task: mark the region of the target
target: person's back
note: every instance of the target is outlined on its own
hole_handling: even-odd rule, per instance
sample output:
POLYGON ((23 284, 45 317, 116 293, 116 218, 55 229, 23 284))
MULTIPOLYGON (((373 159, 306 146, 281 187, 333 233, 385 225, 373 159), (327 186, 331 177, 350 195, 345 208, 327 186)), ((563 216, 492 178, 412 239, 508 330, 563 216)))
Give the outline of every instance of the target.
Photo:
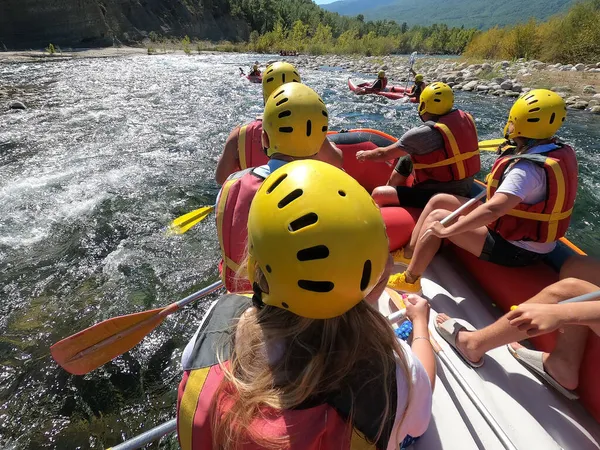
POLYGON ((222 272, 224 283, 229 292, 247 292, 252 289, 246 280, 237 276, 238 268, 244 254, 247 234, 246 225, 250 205, 255 194, 263 181, 273 171, 287 162, 295 159, 310 158, 318 153, 326 137, 328 122, 328 115, 326 107, 318 95, 309 87, 299 83, 286 83, 272 93, 266 103, 263 117, 262 138, 269 162, 265 165, 232 174, 223 185, 217 200, 217 227, 224 266, 222 272))
POLYGON ((407 312, 414 325, 413 353, 406 344, 398 342, 386 318, 363 300, 386 274, 387 238, 381 215, 367 193, 356 181, 340 170, 319 161, 295 161, 279 169, 262 184, 251 205, 248 220, 248 275, 253 287, 253 300, 229 294, 214 304, 183 354, 184 377, 180 385, 178 407, 178 437, 183 450, 204 448, 255 449, 273 446, 284 449, 349 449, 361 441, 372 443, 379 449, 398 449, 408 433, 416 437, 426 430, 431 412, 431 388, 435 375, 434 356, 427 337, 427 303, 421 299, 407 298, 407 312))

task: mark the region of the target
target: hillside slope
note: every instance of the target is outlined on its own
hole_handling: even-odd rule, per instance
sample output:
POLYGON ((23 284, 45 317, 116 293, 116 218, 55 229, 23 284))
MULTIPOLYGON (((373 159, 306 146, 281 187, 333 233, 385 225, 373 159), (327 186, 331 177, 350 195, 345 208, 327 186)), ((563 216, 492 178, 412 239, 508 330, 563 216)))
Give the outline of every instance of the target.
POLYGON ((521 0, 505 0, 501 2, 490 0, 342 0, 322 6, 324 9, 346 15, 354 16, 362 13, 366 19, 374 20, 379 19, 392 19, 400 23, 405 22, 411 25, 430 25, 436 23, 444 23, 450 26, 461 26, 485 29, 498 25, 503 26, 525 21, 532 17, 542 20, 567 9, 577 0, 529 0, 525 2, 521 0))
POLYGON ((247 38, 250 30, 246 21, 232 17, 228 0, 84 0, 1 0, 0 5, 0 48, 16 49, 45 47, 49 43, 72 47, 82 47, 112 45, 119 41, 126 42, 143 38, 151 31, 167 35, 182 36, 187 34, 193 37, 211 39, 230 39, 247 38))

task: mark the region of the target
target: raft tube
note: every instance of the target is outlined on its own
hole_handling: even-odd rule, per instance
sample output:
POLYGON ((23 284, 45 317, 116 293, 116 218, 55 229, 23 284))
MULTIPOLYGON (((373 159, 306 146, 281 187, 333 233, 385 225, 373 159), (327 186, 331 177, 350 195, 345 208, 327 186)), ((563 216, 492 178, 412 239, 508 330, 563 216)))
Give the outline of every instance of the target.
POLYGON ((262 76, 257 76, 245 75, 246 79, 252 83, 262 83, 262 76))
MULTIPOLYGON (((390 145, 397 142, 397 138, 377 130, 365 128, 366 129, 354 129, 346 131, 328 131, 328 139, 332 142, 343 152, 343 169, 363 186, 370 194, 375 187, 386 185, 395 166, 397 160, 382 162, 367 161, 361 162, 356 159, 356 152, 363 150, 369 150, 390 145)), ((420 213, 420 209, 396 207, 387 207, 381 209, 388 233, 390 251, 396 250, 407 244, 420 213)))
MULTIPOLYGON (((369 92, 369 94, 373 94, 383 96, 389 99, 393 100, 397 100, 402 99, 406 97, 405 88, 400 86, 387 86, 384 91, 379 91, 369 92)), ((372 83, 362 83, 357 85, 353 83, 351 79, 348 79, 348 86, 351 91, 355 92, 359 88, 365 87, 369 87, 372 83)), ((409 101, 411 103, 415 103, 417 102, 416 98, 410 98, 409 101)))

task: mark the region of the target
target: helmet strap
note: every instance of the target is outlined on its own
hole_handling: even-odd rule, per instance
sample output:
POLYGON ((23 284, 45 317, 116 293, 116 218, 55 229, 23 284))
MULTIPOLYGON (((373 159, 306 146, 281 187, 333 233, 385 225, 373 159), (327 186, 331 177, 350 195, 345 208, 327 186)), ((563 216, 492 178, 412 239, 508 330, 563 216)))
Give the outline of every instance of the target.
POLYGON ((252 302, 254 306, 258 309, 262 309, 265 305, 265 304, 262 300, 262 293, 263 293, 258 283, 254 282, 252 286, 253 290, 252 302))

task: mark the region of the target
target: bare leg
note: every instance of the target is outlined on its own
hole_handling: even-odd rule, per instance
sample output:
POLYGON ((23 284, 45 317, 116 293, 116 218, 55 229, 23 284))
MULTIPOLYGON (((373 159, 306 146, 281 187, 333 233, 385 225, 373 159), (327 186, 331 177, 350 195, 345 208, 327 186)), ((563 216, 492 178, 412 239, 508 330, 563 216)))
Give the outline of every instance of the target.
MULTIPOLYGON (((588 327, 578 326, 569 326, 564 328, 564 333, 559 334, 557 344, 552 354, 544 353, 543 360, 546 371, 558 382, 567 389, 575 389, 578 384, 578 374, 585 347, 588 331, 588 327)), ((470 360, 474 362, 479 361, 487 351, 507 344, 526 339, 530 336, 514 327, 510 326, 509 322, 504 316, 492 324, 482 329, 473 332, 463 331, 458 333, 456 343, 461 352, 470 360)), ((548 286, 526 303, 547 303, 554 304, 569 298, 597 290, 596 286, 588 282, 572 278, 568 278, 548 286)), ((444 314, 439 314, 436 319, 436 323, 442 323, 450 318, 444 314)), ((518 348, 519 344, 513 344, 513 348, 518 348)))
MULTIPOLYGON (((405 273, 407 282, 414 283, 418 277, 422 274, 433 259, 441 244, 442 239, 430 234, 423 240, 419 239, 433 222, 439 221, 448 216, 453 211, 441 209, 431 212, 425 220, 414 253, 413 257, 405 273)), ((480 227, 480 228, 453 236, 449 240, 458 246, 468 251, 476 256, 480 256, 488 231, 486 227, 480 227)))
POLYGON ((400 203, 397 192, 395 188, 391 186, 379 186, 374 189, 371 195, 376 204, 380 207, 393 206, 399 206, 400 203))
MULTIPOLYGON (((428 215, 433 211, 437 209, 445 209, 450 211, 454 211, 463 204, 470 200, 463 197, 455 196, 448 194, 437 194, 430 199, 419 218, 411 236, 411 239, 409 243, 404 249, 404 254, 407 258, 411 258, 414 252, 418 240, 421 234, 421 230, 428 215)), ((465 215, 477 206, 472 207, 462 215, 465 215)))

